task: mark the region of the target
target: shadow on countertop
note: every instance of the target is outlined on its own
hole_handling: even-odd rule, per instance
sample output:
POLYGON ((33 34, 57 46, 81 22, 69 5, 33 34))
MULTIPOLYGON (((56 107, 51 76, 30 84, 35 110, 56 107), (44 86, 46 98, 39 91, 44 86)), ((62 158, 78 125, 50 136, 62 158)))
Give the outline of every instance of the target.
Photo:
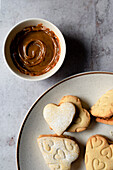
POLYGON ((50 80, 57 82, 55 81, 59 81, 65 78, 75 74, 80 73, 84 71, 84 66, 87 61, 87 57, 88 53, 86 49, 84 44, 78 39, 76 39, 72 37, 64 36, 66 43, 66 54, 64 62, 60 69, 58 70, 56 74, 55 74, 47 80, 51 81, 50 80))

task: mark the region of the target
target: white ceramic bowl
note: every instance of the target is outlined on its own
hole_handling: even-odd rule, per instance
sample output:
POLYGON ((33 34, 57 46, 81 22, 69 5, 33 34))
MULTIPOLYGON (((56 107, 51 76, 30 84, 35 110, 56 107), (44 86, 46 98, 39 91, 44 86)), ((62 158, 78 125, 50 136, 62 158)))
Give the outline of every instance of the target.
POLYGON ((32 19, 27 19, 22 21, 18 23, 10 30, 5 39, 3 45, 3 55, 6 63, 8 67, 12 72, 13 73, 17 76, 24 79, 34 81, 42 80, 47 78, 51 76, 58 71, 58 70, 61 66, 64 60, 66 51, 66 46, 64 38, 60 30, 53 24, 46 20, 37 18, 30 18, 32 19), (53 68, 49 71, 46 73, 39 76, 34 76, 26 75, 18 71, 12 60, 10 52, 10 45, 12 40, 18 32, 19 32, 24 28, 28 26, 35 25, 41 24, 39 23, 41 23, 45 26, 51 30, 56 34, 59 39, 59 41, 61 48, 61 52, 60 57, 57 63, 54 68, 53 68))

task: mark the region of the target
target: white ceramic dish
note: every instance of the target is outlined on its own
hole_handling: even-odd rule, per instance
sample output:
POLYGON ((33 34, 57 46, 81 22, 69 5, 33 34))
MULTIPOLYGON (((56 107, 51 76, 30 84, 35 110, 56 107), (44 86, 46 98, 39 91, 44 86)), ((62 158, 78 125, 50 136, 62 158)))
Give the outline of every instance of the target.
MULTIPOLYGON (((87 72, 89 73, 84 73, 76 75, 73 76, 66 79, 55 85, 44 93, 33 105, 30 109, 21 127, 21 129, 19 135, 17 146, 17 165, 19 170, 49 170, 45 163, 41 153, 38 147, 37 141, 37 137, 41 134, 46 134, 55 133, 49 129, 49 127, 45 121, 43 117, 43 109, 45 105, 52 102, 58 104, 61 98, 65 95, 69 95, 69 94, 77 96, 82 100, 85 107, 88 108, 92 106, 97 100, 97 99, 107 91, 113 88, 113 73, 101 72, 87 72)), ((112 140, 113 140, 113 136, 111 135, 111 131, 113 131, 113 126, 101 124, 102 123, 97 123, 93 120, 87 130, 79 133, 66 133, 68 134, 75 137, 76 139, 79 143, 81 151, 80 157, 72 165, 72 170, 76 169, 77 170, 85 170, 84 156, 85 150, 85 144, 89 137, 95 134, 101 134, 106 136, 112 140)))
POLYGON ((51 76, 56 73, 61 66, 64 60, 66 51, 66 46, 64 38, 60 30, 53 24, 46 20, 37 18, 31 18, 22 21, 18 23, 12 28, 11 29, 6 36, 6 37, 3 44, 3 54, 6 64, 12 73, 13 73, 17 76, 24 79, 33 81, 42 80, 47 78, 51 76), (12 40, 18 32, 19 32, 24 28, 28 26, 35 25, 41 24, 39 23, 41 23, 45 26, 51 30, 56 34, 59 39, 59 41, 61 48, 61 52, 60 57, 57 63, 53 69, 52 69, 48 72, 42 75, 38 76, 34 76, 26 75, 18 71, 14 64, 13 64, 10 53, 10 45, 12 40))

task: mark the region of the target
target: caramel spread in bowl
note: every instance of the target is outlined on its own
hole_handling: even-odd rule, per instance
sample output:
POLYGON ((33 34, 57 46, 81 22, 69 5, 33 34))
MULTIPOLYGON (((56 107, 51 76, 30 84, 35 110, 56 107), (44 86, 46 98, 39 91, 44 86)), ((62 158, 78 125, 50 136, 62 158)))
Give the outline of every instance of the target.
POLYGON ((36 25, 38 26, 30 26, 25 28, 17 34, 11 43, 10 49, 11 55, 13 62, 20 72, 21 72, 28 75, 34 76, 38 76, 43 74, 47 72, 53 68, 55 66, 59 59, 60 55, 60 46, 58 37, 55 34, 55 33, 41 24, 36 25))

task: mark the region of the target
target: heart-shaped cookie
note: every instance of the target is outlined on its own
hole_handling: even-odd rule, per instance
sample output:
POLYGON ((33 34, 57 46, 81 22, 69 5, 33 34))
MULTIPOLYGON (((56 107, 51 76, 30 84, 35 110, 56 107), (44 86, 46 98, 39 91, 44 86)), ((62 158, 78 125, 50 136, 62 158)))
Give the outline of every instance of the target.
POLYGON ((71 103, 65 102, 67 103, 63 103, 59 106, 54 104, 49 104, 44 107, 43 114, 44 118, 49 125, 55 132, 57 135, 61 135, 68 127, 71 123, 75 115, 76 110, 74 105, 71 103))
POLYGON ((113 144, 109 143, 111 141, 106 141, 108 140, 104 137, 100 135, 96 135, 94 136, 93 136, 89 138, 87 143, 86 145, 85 162, 86 166, 86 170, 112 170, 113 168, 113 144))
POLYGON ((73 103, 76 107, 76 112, 78 116, 78 117, 75 116, 72 123, 66 131, 71 132, 80 132, 86 130, 86 129, 89 125, 90 121, 90 115, 88 111, 82 107, 82 104, 79 98, 75 96, 70 95, 66 95, 68 96, 65 96, 61 99, 59 104, 67 102, 73 103))
POLYGON ((44 158, 46 163, 47 163, 51 170, 58 170, 56 169, 63 170, 70 170, 71 168, 71 163, 77 159, 79 155, 80 150, 78 145, 75 141, 74 138, 69 137, 71 136, 67 136, 61 135, 62 136, 52 135, 42 135, 37 138, 39 139, 37 139, 40 150, 44 158), (45 151, 45 150, 44 146, 46 145, 50 147, 49 152, 45 151))
POLYGON ((91 114, 96 117, 103 118, 105 119, 106 117, 107 119, 113 117, 113 89, 108 91, 106 93, 100 97, 100 99, 98 99, 98 100, 91 108, 91 114))

